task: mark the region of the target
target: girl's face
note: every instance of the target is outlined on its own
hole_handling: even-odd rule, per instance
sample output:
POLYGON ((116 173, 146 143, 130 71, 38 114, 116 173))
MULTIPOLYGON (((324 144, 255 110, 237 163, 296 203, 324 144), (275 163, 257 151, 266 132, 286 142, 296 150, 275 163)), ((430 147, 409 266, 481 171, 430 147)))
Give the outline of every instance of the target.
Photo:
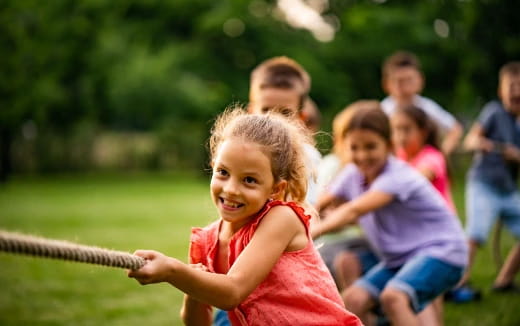
POLYGON ((392 140, 396 149, 404 151, 409 157, 417 154, 424 145, 425 141, 425 132, 416 124, 414 120, 404 113, 394 113, 390 119, 392 130, 392 140))
POLYGON ((365 129, 355 129, 346 134, 345 143, 347 147, 347 151, 352 161, 358 168, 369 182, 373 181, 378 176, 385 164, 391 151, 390 145, 387 140, 377 133, 371 130, 365 129))
POLYGON ((227 222, 231 223, 232 229, 237 230, 248 222, 250 218, 261 209, 269 198, 275 198, 285 187, 286 181, 281 181, 276 184, 272 174, 270 158, 261 150, 261 145, 235 138, 226 140, 220 145, 214 160, 213 171, 210 188, 212 199, 222 219, 227 222))

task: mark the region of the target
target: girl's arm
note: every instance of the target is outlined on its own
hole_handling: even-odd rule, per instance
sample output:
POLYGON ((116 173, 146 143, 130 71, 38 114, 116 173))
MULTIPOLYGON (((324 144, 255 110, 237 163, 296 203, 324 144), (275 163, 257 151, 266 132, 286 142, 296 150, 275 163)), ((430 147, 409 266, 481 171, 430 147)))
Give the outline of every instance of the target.
POLYGON ((211 306, 207 304, 198 301, 192 298, 188 295, 184 295, 183 305, 181 309, 180 315, 184 325, 189 326, 208 326, 212 325, 213 314, 213 310, 211 306))
POLYGON ((147 264, 138 270, 128 272, 128 276, 136 278, 141 284, 147 284, 161 282, 168 282, 190 296, 194 300, 214 306, 224 310, 231 310, 239 304, 262 282, 272 269, 282 254, 287 249, 295 250, 301 249, 306 245, 308 240, 306 234, 305 227, 289 206, 278 206, 272 208, 267 215, 263 218, 251 240, 232 266, 227 274, 216 274, 194 269, 178 260, 154 251, 138 251, 134 253, 148 260, 147 264))
POLYGON ((319 196, 315 205, 316 210, 319 212, 321 211, 328 206, 333 203, 339 199, 334 195, 332 194, 327 191, 323 191, 319 196))
POLYGON ((456 149, 463 134, 463 128, 461 124, 457 122, 446 134, 442 143, 442 152, 447 156, 448 156, 456 149))
MULTIPOLYGON (((184 295, 183 304, 180 313, 181 320, 183 321, 184 325, 191 326, 209 326, 212 324, 213 316, 213 310, 211 306, 207 304, 199 302, 188 295, 184 295)), ((191 267, 202 271, 208 271, 207 267, 200 263, 196 264, 190 264, 191 267)))
POLYGON ((357 221, 359 217, 367 213, 380 208, 388 204, 393 200, 394 196, 384 192, 375 190, 373 191, 368 191, 359 197, 340 206, 319 223, 313 227, 311 231, 313 239, 322 234, 339 230, 348 224, 353 224, 357 221))
POLYGON ((447 172, 447 165, 446 160, 444 154, 435 155, 437 154, 432 154, 425 156, 421 157, 420 161, 418 162, 416 167, 418 172, 428 179, 431 183, 437 176, 447 172))
POLYGON ((425 166, 418 168, 418 171, 430 181, 432 181, 435 177, 436 175, 433 169, 429 168, 425 166))

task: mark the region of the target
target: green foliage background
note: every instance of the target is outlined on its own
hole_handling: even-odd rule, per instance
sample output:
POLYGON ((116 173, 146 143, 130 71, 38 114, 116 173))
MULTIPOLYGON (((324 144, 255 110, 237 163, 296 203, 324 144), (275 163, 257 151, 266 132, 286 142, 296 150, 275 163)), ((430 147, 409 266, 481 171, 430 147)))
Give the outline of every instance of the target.
POLYGON ((264 59, 277 55, 287 55, 299 61, 314 78, 311 94, 324 114, 323 129, 328 130, 333 115, 349 103, 360 98, 380 98, 384 96, 380 86, 380 65, 383 59, 398 48, 414 51, 421 59, 427 80, 425 94, 433 98, 465 122, 471 120, 484 102, 495 96, 498 69, 504 62, 520 58, 520 25, 518 21, 519 3, 512 0, 439 0, 417 1, 391 0, 385 1, 331 0, 325 14, 334 18, 338 27, 334 40, 326 43, 317 41, 308 31, 293 29, 277 16, 274 1, 143 0, 85 1, 61 0, 46 2, 31 0, 5 0, 0 3, 0 129, 1 175, 11 172, 40 172, 62 170, 85 170, 97 167, 92 160, 92 150, 96 135, 107 131, 152 133, 157 141, 155 155, 135 167, 156 168, 201 168, 205 161, 203 144, 206 139, 211 119, 231 102, 247 102, 249 75, 252 68, 264 59), (238 19, 245 28, 231 37, 222 28, 231 19, 238 19), (449 35, 440 37, 434 30, 435 23, 448 23, 449 35))

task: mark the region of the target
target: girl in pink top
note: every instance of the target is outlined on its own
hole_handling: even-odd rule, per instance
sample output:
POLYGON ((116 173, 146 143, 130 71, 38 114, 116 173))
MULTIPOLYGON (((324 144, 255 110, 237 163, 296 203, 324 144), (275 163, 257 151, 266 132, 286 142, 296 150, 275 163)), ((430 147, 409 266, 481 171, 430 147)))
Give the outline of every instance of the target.
POLYGON ((393 141, 397 157, 407 162, 424 175, 440 193, 445 200, 450 209, 454 212, 456 211, 452 198, 446 160, 439 147, 438 140, 438 134, 436 125, 431 121, 423 110, 414 106, 407 106, 399 109, 391 115, 391 122, 393 134, 393 141))
POLYGON ((232 325, 361 325, 358 318, 346 310, 332 278, 312 243, 309 230, 309 218, 300 205, 306 194, 306 171, 304 163, 303 144, 310 141, 308 135, 296 124, 276 114, 247 114, 244 110, 236 108, 225 112, 215 123, 210 140, 210 151, 213 174, 210 189, 212 199, 220 216, 219 220, 205 228, 193 228, 190 249, 190 265, 154 251, 139 251, 135 253, 148 261, 141 269, 129 271, 128 275, 135 278, 142 284, 167 282, 186 293, 180 316, 186 325, 212 325, 212 306, 227 310, 232 325))

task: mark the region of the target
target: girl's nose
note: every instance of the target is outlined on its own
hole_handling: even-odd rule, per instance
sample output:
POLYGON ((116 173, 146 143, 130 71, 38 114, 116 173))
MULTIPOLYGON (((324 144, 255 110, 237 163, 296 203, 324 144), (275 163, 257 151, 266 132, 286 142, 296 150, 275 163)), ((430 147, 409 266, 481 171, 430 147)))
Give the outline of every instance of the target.
POLYGON ((357 157, 359 161, 364 161, 366 160, 368 156, 366 151, 360 151, 356 154, 358 154, 357 157))
POLYGON ((239 190, 238 183, 235 181, 231 179, 229 179, 224 185, 223 190, 225 193, 232 194, 238 194, 239 190))

